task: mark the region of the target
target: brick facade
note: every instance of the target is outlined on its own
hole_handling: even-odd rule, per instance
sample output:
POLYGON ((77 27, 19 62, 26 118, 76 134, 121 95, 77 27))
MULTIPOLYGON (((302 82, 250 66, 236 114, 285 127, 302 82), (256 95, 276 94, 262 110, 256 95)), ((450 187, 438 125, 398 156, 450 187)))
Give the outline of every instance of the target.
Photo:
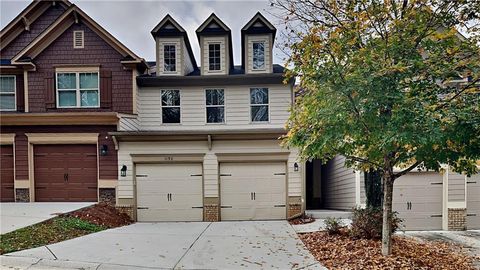
POLYGON ((302 206, 301 197, 290 197, 288 198, 287 211, 287 219, 293 218, 301 214, 302 214, 302 206))
POLYGON ((459 231, 466 230, 466 215, 467 210, 464 208, 449 208, 448 211, 448 230, 453 231, 459 231))
POLYGON ((15 190, 15 202, 30 202, 29 188, 18 188, 16 189, 15 190))
POLYGON ((100 202, 104 202, 111 205, 115 205, 116 196, 116 192, 115 188, 100 188, 99 191, 99 200, 100 202))
POLYGON ((217 204, 205 204, 204 207, 204 221, 207 222, 214 222, 219 221, 219 205, 217 204))

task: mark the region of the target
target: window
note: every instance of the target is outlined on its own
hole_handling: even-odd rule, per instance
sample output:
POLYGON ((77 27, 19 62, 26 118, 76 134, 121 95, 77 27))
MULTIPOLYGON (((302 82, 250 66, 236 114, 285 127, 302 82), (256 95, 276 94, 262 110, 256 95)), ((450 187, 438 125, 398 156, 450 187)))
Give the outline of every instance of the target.
POLYGON ((16 94, 15 96, 16 88, 16 77, 13 75, 3 75, 1 76, 0 77, 0 110, 3 111, 15 111, 16 109, 16 94))
POLYGON ((73 47, 76 48, 84 48, 84 31, 74 31, 73 34, 73 47))
POLYGON ((225 116, 224 93, 224 89, 207 89, 205 93, 206 93, 206 117, 207 123, 225 123, 225 116))
POLYGON ((221 63, 220 44, 218 43, 214 43, 216 44, 209 44, 209 70, 213 71, 217 71, 221 70, 221 63))
POLYGON ((67 72, 63 73, 57 73, 56 83, 57 81, 57 107, 62 108, 94 107, 99 107, 99 79, 98 72, 67 72))
POLYGON ((180 123, 180 113, 181 115, 180 106, 180 90, 162 90, 161 93, 162 118, 162 123, 180 123))
POLYGON ((250 91, 251 116, 251 122, 264 122, 269 121, 269 105, 268 88, 251 88, 250 91))
POLYGON ((265 69, 265 43, 263 42, 253 42, 253 70, 260 70, 265 69))
POLYGON ((174 45, 164 45, 164 71, 169 72, 175 72, 176 70, 176 46, 174 45))

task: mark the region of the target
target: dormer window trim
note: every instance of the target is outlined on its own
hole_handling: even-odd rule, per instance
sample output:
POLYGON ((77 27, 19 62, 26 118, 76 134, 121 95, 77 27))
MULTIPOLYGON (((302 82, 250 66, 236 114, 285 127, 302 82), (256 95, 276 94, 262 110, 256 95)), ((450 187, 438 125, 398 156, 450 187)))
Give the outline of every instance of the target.
POLYGON ((222 66, 221 51, 222 47, 220 42, 209 42, 207 43, 208 47, 208 68, 209 72, 222 72, 222 66), (213 65, 212 63, 212 58, 214 61, 213 65), (218 45, 218 49, 216 48, 218 45), (216 55, 218 52, 218 56, 216 55))

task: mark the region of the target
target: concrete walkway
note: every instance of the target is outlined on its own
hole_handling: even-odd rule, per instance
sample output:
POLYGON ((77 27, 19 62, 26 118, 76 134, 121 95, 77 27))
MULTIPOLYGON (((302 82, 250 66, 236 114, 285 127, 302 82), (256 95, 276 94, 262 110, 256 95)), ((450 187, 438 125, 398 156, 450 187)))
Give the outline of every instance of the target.
POLYGON ((51 218, 58 214, 70 212, 82 208, 92 205, 93 203, 46 203, 36 202, 34 203, 0 203, 0 234, 4 234, 11 231, 38 223, 51 218))
POLYGON ((291 226, 285 221, 247 221, 245 222, 221 222, 209 223, 205 222, 179 223, 137 223, 129 226, 113 229, 42 247, 8 254, 0 257, 2 267, 16 267, 16 269, 43 269, 47 268, 68 269, 76 268, 89 269, 268 269, 325 269, 313 257, 300 240, 291 226))

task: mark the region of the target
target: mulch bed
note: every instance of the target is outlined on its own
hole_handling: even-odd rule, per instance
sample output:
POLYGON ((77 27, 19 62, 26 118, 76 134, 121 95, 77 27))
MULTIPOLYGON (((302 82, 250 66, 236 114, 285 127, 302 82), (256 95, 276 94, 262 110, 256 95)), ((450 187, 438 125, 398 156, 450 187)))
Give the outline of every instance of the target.
POLYGON ((289 219, 289 223, 292 225, 306 224, 311 223, 315 221, 315 217, 314 219, 311 215, 305 215, 305 214, 301 216, 290 220, 289 219))
POLYGON ((326 232, 316 232, 312 233, 299 234, 301 239, 316 259, 329 269, 437 269, 472 270, 476 269, 473 265, 475 258, 468 255, 460 246, 449 243, 441 242, 421 242, 411 238, 396 236, 393 240, 393 252, 392 256, 385 256, 381 255, 381 244, 380 240, 369 240, 361 239, 355 240, 350 237, 344 232, 339 235, 330 235, 326 232))
POLYGON ((62 215, 63 216, 68 216, 78 218, 96 225, 103 226, 108 228, 112 228, 117 227, 128 225, 132 223, 132 221, 128 215, 124 213, 120 213, 116 208, 106 203, 99 203, 92 206, 88 207, 82 209, 62 215))

